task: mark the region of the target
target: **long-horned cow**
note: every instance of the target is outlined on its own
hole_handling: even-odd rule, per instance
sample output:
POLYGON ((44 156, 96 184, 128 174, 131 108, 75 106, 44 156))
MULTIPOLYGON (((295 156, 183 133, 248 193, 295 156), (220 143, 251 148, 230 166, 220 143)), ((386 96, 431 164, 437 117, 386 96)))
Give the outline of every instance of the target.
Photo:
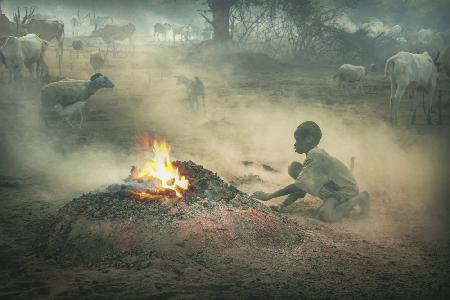
POLYGON ((64 23, 60 20, 55 18, 47 19, 38 19, 32 18, 24 25, 27 32, 37 34, 42 40, 50 41, 56 39, 58 47, 59 67, 59 76, 62 76, 62 62, 63 52, 64 30, 64 23))
POLYGON ((417 99, 419 91, 426 92, 429 96, 428 106, 426 109, 426 115, 428 124, 432 124, 431 117, 431 110, 438 77, 438 72, 435 63, 438 57, 434 61, 427 52, 420 54, 415 54, 407 52, 399 52, 386 61, 385 70, 385 77, 390 76, 391 87, 390 106, 390 119, 393 124, 398 124, 398 113, 399 105, 404 94, 407 89, 411 89, 414 93, 413 102, 413 113, 411 119, 411 123, 415 123, 416 119, 417 99))
POLYGON ((0 47, 0 63, 5 65, 9 72, 9 77, 10 81, 15 80, 19 80, 23 78, 23 72, 25 68, 24 59, 20 40, 17 37, 9 36, 6 41, 2 47, 0 47))
POLYGON ((120 41, 126 39, 128 39, 130 47, 134 53, 133 36, 136 30, 135 24, 129 23, 125 25, 116 25, 114 24, 110 25, 106 25, 102 28, 96 29, 91 33, 90 37, 99 37, 106 43, 107 47, 106 53, 112 44, 113 50, 113 54, 115 57, 116 53, 115 41, 120 41))
POLYGON ((41 39, 36 34, 28 34, 18 38, 11 35, 0 49, 0 63, 3 63, 9 71, 10 75, 10 80, 20 80, 23 76, 24 67, 27 67, 31 76, 35 76, 39 79, 41 71, 41 65, 43 62, 43 57, 48 44, 47 42, 41 39))
POLYGON ((173 29, 171 25, 167 23, 162 24, 160 23, 156 23, 154 26, 154 38, 158 40, 159 42, 161 36, 165 37, 164 38, 165 41, 167 37, 167 32, 173 29))

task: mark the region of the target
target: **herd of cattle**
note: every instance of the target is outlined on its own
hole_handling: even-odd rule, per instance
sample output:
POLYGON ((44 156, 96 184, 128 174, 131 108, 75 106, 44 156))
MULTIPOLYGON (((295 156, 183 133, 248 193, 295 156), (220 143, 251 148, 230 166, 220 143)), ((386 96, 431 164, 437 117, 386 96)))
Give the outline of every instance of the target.
MULTIPOLYGON (((44 59, 44 55, 49 45, 49 41, 55 39, 57 43, 57 54, 59 58, 59 79, 62 79, 62 64, 64 32, 64 23, 56 18, 38 19, 29 17, 33 12, 26 12, 25 16, 21 19, 19 10, 14 17, 15 23, 10 22, 5 15, 0 14, 0 36, 6 32, 8 36, 0 44, 0 65, 4 65, 9 70, 9 81, 20 81, 24 76, 23 70, 28 69, 31 77, 35 77, 41 80, 45 85, 42 90, 42 115, 46 116, 51 112, 56 112, 71 124, 67 117, 79 111, 82 125, 82 110, 87 99, 101 88, 110 88, 115 85, 105 76, 99 72, 105 62, 105 56, 111 47, 114 56, 116 52, 115 41, 128 39, 130 46, 130 51, 134 51, 133 36, 137 28, 132 23, 122 24, 106 24, 109 19, 101 19, 97 16, 93 22, 94 28, 89 37, 102 39, 106 45, 106 54, 100 50, 90 54, 90 63, 96 73, 88 81, 66 79, 51 83, 48 82, 48 67, 44 59), (15 34, 11 31, 14 26, 15 34), (4 28, 10 28, 9 32, 4 28)), ((390 119, 393 124, 397 124, 399 105, 406 91, 413 99, 413 114, 411 118, 411 123, 415 123, 418 98, 421 92, 423 99, 426 92, 428 98, 427 105, 423 104, 428 123, 431 124, 431 113, 433 105, 433 98, 437 97, 437 101, 439 112, 439 122, 441 122, 441 113, 440 109, 441 91, 438 85, 439 74, 450 76, 450 47, 446 47, 442 54, 438 53, 434 60, 427 52, 419 53, 400 52, 386 60, 384 73, 386 78, 390 79, 391 88, 390 103, 390 119)), ((375 66, 358 66, 350 64, 343 64, 334 76, 338 81, 338 87, 356 84, 358 90, 363 93, 363 83, 368 71, 375 71, 375 66)), ((179 75, 176 82, 185 86, 191 108, 195 111, 204 106, 204 85, 197 77, 193 80, 179 75), (198 98, 203 101, 201 106, 198 98)), ((166 23, 155 23, 154 28, 154 40, 166 39, 168 33, 172 33, 173 41, 179 36, 181 40, 189 41, 193 33, 192 25, 173 25, 166 23)), ((75 38, 72 43, 73 50, 83 50, 83 42, 75 38)))

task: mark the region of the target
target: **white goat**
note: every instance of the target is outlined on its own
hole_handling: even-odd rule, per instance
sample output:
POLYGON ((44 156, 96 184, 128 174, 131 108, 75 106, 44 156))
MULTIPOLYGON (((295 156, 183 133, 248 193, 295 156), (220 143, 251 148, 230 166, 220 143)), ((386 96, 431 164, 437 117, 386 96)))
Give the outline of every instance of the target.
POLYGON ((343 65, 339 67, 338 72, 333 77, 334 79, 338 78, 338 86, 341 87, 344 85, 347 85, 347 83, 355 83, 357 84, 357 88, 362 94, 364 93, 363 86, 363 82, 366 75, 366 67, 362 66, 357 66, 349 64, 343 64, 343 65))
POLYGON ((407 52, 399 52, 386 61, 385 70, 385 77, 390 76, 391 87, 390 106, 390 119, 393 124, 398 124, 398 111, 399 105, 404 94, 407 89, 413 90, 413 112, 411 122, 414 124, 416 120, 417 98, 419 90, 426 93, 430 96, 426 113, 428 124, 431 124, 431 111, 438 75, 437 69, 433 60, 427 52, 420 54, 414 54, 407 52))
POLYGON ((78 127, 81 128, 84 120, 83 110, 87 102, 85 101, 79 101, 64 107, 60 104, 55 105, 52 110, 55 112, 65 121, 73 128, 74 128, 73 123, 72 125, 71 121, 77 112, 79 116, 79 123, 78 127))
POLYGON ((107 77, 100 73, 96 73, 88 80, 79 80, 67 79, 51 83, 43 87, 41 91, 41 114, 47 125, 47 118, 56 104, 60 104, 63 108, 80 101, 87 101, 91 95, 92 95, 102 88, 113 88, 114 86, 113 82, 107 77))

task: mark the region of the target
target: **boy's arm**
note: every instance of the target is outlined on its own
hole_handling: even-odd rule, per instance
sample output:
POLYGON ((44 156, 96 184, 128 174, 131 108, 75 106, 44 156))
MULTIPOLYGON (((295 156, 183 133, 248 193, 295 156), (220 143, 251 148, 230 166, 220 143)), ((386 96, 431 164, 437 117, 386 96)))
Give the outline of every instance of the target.
POLYGON ((304 192, 294 184, 291 184, 273 193, 269 193, 261 192, 259 191, 254 193, 252 196, 258 199, 265 201, 267 201, 271 199, 279 197, 298 192, 304 192))
POLYGON ((304 198, 306 194, 304 191, 298 191, 300 192, 295 192, 290 194, 285 200, 278 205, 274 205, 270 206, 273 210, 277 211, 281 211, 284 208, 292 204, 300 198, 304 198))

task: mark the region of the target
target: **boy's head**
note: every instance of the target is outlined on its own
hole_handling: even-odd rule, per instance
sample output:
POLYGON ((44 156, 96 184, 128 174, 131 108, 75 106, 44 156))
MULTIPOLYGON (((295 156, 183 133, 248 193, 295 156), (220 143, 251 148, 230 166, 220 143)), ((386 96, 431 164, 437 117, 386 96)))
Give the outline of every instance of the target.
POLYGON ((315 122, 311 121, 307 121, 300 124, 297 128, 294 134, 295 141, 294 147, 295 151, 300 154, 306 153, 318 145, 322 136, 321 130, 319 126, 315 122))

